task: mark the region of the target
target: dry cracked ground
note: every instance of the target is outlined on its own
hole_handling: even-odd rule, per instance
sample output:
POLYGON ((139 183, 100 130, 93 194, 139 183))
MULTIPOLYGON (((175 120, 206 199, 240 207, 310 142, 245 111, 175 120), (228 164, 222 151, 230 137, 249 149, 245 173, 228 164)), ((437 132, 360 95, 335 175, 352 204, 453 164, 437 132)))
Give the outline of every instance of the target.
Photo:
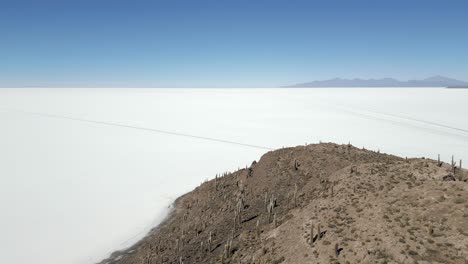
POLYGON ((205 182, 191 192, 176 200, 174 210, 167 220, 148 234, 146 238, 127 250, 116 252, 102 263, 114 264, 199 263, 454 263, 468 264, 468 172, 452 165, 425 158, 408 159, 344 145, 322 143, 278 150, 267 153, 249 167, 232 173, 225 173, 210 181, 205 182))

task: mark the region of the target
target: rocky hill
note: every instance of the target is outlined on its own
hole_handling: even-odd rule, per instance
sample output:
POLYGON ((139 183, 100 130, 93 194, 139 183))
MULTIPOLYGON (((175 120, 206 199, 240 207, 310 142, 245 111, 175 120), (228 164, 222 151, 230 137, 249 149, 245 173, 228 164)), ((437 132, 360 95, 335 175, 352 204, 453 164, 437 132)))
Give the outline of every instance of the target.
POLYGON ((165 222, 150 232, 147 237, 128 250, 117 252, 101 263, 117 264, 186 263, 457 263, 468 264, 468 173, 455 166, 424 158, 408 159, 357 148, 350 145, 339 145, 327 143, 282 149, 266 153, 258 162, 254 161, 250 167, 231 173, 226 173, 202 184, 191 192, 177 199, 172 213, 165 222))

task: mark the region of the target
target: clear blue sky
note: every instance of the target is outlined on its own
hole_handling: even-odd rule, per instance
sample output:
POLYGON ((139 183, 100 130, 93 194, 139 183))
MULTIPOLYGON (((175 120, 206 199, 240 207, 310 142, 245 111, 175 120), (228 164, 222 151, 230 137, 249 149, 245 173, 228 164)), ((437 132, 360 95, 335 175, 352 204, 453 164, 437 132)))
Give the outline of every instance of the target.
POLYGON ((468 0, 454 0, 370 0, 366 1, 334 0, 313 1, 275 0, 262 1, 248 0, 169 0, 165 1, 113 0, 63 0, 59 1, 37 0, 0 0, 0 86, 60 86, 107 87, 111 86, 178 87, 196 86, 249 87, 277 86, 313 80, 337 77, 350 78, 370 78, 393 77, 404 80, 439 75, 468 80, 468 0))

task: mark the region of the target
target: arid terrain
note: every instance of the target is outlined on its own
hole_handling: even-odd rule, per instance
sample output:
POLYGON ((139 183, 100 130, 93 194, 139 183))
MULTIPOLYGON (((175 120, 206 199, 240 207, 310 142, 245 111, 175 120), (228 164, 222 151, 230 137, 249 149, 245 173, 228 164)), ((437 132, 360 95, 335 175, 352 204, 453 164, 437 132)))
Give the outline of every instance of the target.
POLYGON ((344 145, 323 143, 276 150, 267 153, 249 167, 235 172, 218 175, 215 179, 208 181, 176 200, 173 211, 161 225, 154 229, 142 240, 127 250, 116 252, 102 262, 110 264, 205 263, 459 263, 468 264, 468 172, 459 168, 459 162, 449 164, 426 158, 404 158, 344 145))

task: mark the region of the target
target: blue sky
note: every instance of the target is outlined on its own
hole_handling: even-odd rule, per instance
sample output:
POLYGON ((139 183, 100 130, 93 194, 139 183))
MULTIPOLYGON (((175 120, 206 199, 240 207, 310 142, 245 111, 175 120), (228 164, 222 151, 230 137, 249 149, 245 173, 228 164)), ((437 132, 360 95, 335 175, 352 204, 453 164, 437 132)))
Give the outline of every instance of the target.
POLYGON ((393 77, 404 80, 439 75, 468 80, 468 1, 446 0, 435 1, 399 0, 357 0, 289 1, 221 0, 170 0, 166 1, 74 0, 48 1, 0 0, 0 87, 41 86, 66 87, 268 87, 336 77, 351 78, 370 78, 393 77))

